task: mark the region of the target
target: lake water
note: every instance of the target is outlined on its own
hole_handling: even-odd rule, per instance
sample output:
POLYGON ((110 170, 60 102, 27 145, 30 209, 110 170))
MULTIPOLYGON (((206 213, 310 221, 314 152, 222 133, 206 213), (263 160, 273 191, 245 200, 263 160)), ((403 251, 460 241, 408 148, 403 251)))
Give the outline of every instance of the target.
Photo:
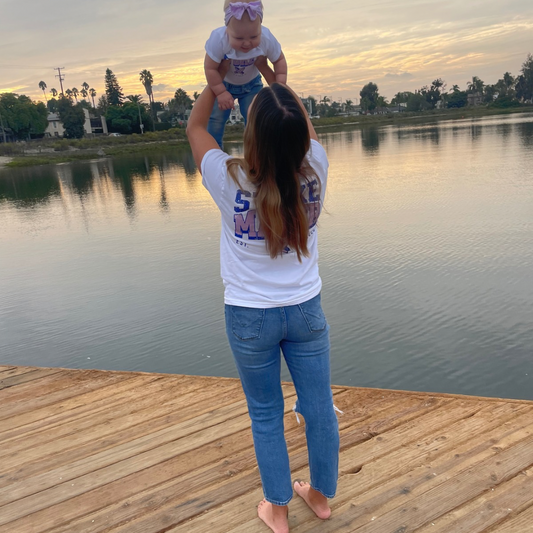
MULTIPOLYGON (((533 399, 533 113, 410 126, 333 130, 318 133, 331 161, 325 210, 319 222, 319 243, 324 306, 332 331, 332 381, 337 384, 533 399)), ((135 370, 206 375, 237 376, 223 329, 223 291, 218 262, 219 215, 202 182, 188 149, 26 169, 0 169, 0 364, 135 370)), ((241 154, 242 144, 228 144, 230 153, 241 154)))

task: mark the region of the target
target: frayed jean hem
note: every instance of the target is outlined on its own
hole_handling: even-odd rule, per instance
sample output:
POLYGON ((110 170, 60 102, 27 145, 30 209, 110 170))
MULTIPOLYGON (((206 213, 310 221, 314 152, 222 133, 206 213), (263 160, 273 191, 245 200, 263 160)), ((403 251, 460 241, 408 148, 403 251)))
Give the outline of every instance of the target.
POLYGON ((264 496, 264 499, 268 502, 274 505, 281 506, 286 506, 292 500, 293 496, 290 497, 290 498, 283 502, 281 502, 274 500, 271 499, 266 496, 264 496))
POLYGON ((329 499, 331 499, 335 497, 335 493, 334 493, 331 495, 329 495, 324 492, 318 488, 310 484, 311 488, 312 488, 316 491, 323 495, 325 497, 329 499))

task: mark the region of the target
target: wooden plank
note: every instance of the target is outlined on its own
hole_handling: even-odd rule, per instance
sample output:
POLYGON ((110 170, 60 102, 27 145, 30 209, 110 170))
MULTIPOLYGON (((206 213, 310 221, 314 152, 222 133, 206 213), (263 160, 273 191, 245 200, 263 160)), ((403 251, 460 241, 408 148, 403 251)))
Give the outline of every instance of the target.
POLYGON ((34 367, 27 367, 19 366, 21 367, 14 366, 16 367, 0 367, 5 369, 0 371, 0 382, 6 378, 26 373, 35 371, 37 369, 34 367))
MULTIPOLYGON (((28 472, 16 471, 20 466, 41 459, 47 456, 46 470, 55 470, 65 463, 66 457, 71 463, 73 455, 67 455, 70 449, 83 449, 83 457, 90 457, 92 452, 102 456, 108 448, 111 453, 119 444, 146 437, 155 439, 158 432, 162 433, 168 429, 178 429, 185 425, 191 426, 191 414, 181 409, 194 405, 198 399, 205 400, 214 399, 218 392, 215 388, 200 395, 195 391, 160 406, 157 413, 149 406, 136 413, 132 403, 125 407, 131 411, 112 423, 104 419, 102 423, 96 422, 90 417, 82 419, 86 424, 87 431, 71 432, 63 438, 45 442, 42 446, 34 446, 20 452, 11 450, 2 460, 11 467, 5 473, 18 480, 18 484, 36 490, 43 490, 42 486, 33 476, 31 482, 25 482, 24 478, 28 476, 28 472), (88 444, 90 448, 83 448, 88 444)), ((233 395, 225 402, 218 398, 218 405, 227 404, 231 415, 234 404, 238 403, 241 411, 243 400, 235 403, 233 395)), ((13 498, 16 492, 15 487, 11 482, 7 488, 0 489, 0 506, 6 490, 13 498)), ((200 402, 199 406, 205 413, 209 409, 208 405, 200 402)), ((157 400, 163 396, 152 397, 150 401, 157 400)), ((5 487, 7 483, 0 481, 0 486, 5 487)), ((68 478, 68 473, 64 472, 63 478, 68 478)), ((206 421, 205 426, 212 425, 206 421)))
MULTIPOLYGON (((0 525, 9 524, 9 532, 26 532, 29 524, 35 523, 35 517, 26 517, 31 513, 41 510, 103 485, 167 460, 176 455, 198 447, 203 442, 210 442, 222 436, 244 429, 249 423, 246 404, 244 400, 230 404, 229 408, 223 407, 196 418, 136 440, 115 448, 110 453, 98 454, 87 459, 92 472, 73 480, 72 465, 70 478, 75 482, 62 482, 45 491, 40 486, 35 486, 36 479, 31 479, 32 491, 37 488, 40 492, 23 498, 27 483, 20 486, 12 485, 9 491, 0 490, 0 507, 6 502, 11 501, 3 506, 0 518, 0 525), (200 428, 210 424, 207 429, 199 431, 190 431, 201 418, 200 428), (133 450, 136 455, 130 456, 133 450), (238 412, 243 413, 236 417, 238 412)), ((66 470, 62 469, 56 472, 52 471, 47 475, 58 480, 66 470)), ((288 402, 294 402, 294 397, 290 397, 288 402)), ((88 464, 76 466, 83 469, 88 464)), ((0 526, 0 532, 5 531, 0 526)))
MULTIPOLYGON (((95 531, 103 524, 110 528, 112 522, 119 522, 141 516, 147 510, 153 509, 157 502, 179 504, 184 501, 194 497, 192 490, 205 484, 212 486, 217 482, 217 478, 233 478, 246 469, 255 470, 255 457, 252 447, 251 432, 248 428, 222 439, 173 458, 150 469, 139 472, 93 491, 90 496, 86 494, 76 498, 76 504, 70 506, 84 517, 56 531, 69 531, 69 527, 85 531, 95 531), (144 487, 142 494, 135 494, 136 487, 144 487), (105 506, 116 499, 117 503, 111 509, 105 506), (147 490, 151 485, 158 485, 153 490, 147 490), (127 499, 128 505, 118 501, 127 499), (89 513, 104 507, 101 511, 89 513), (215 460, 215 464, 207 464, 215 460), (162 483, 170 479, 170 483, 162 483)), ((287 437, 288 447, 291 452, 297 447, 306 447, 303 427, 297 426, 295 418, 291 412, 286 418, 287 437)), ((410 411, 410 404, 422 403, 414 398, 405 402, 403 406, 395 402, 396 410, 410 411)), ((72 510, 56 506, 56 514, 63 517, 72 515, 72 510)), ((335 394, 335 403, 342 404, 344 394, 335 394)), ((307 458, 306 452, 301 455, 301 463, 305 464, 307 458)), ((257 473, 254 473, 254 485, 257 485, 257 473)))
MULTIPOLYGON (((128 526, 133 533, 139 531, 157 531, 157 527, 161 527, 161 520, 165 521, 167 527, 169 518, 171 516, 174 524, 183 523, 187 524, 183 531, 197 532, 208 531, 218 531, 221 526, 219 509, 223 508, 232 514, 232 523, 235 528, 240 522, 255 518, 255 514, 250 515, 250 510, 261 498, 251 503, 249 494, 257 494, 253 489, 260 484, 256 472, 255 475, 246 474, 246 479, 236 477, 222 485, 218 484, 212 488, 208 485, 199 499, 192 501, 186 506, 180 506, 177 510, 173 506, 164 508, 157 515, 146 517, 138 525, 130 522, 128 526), (183 522, 190 516, 202 513, 207 507, 212 509, 190 521, 183 522), (234 504, 238 504, 242 510, 242 515, 235 515, 234 504), (230 502, 220 506, 220 502, 230 502), (247 503, 241 505, 243 500, 247 503)), ((464 406, 460 405, 453 408, 448 407, 442 418, 442 423, 446 424, 448 417, 456 416, 460 413, 465 415, 464 406)), ((306 464, 306 456, 304 451, 300 457, 300 462, 297 457, 291 457, 291 465, 295 465, 297 469, 293 476, 300 477, 302 467, 306 464)), ((371 440, 365 440, 360 446, 367 444, 371 440)), ((394 429, 389 432, 393 433, 399 429, 394 429)), ((387 454, 387 450, 383 450, 383 454, 387 454)), ((375 438, 382 439, 382 435, 375 438)), ((417 419, 423 419, 424 415, 417 419)))
POLYGON ((491 458, 479 465, 457 475, 411 501, 406 505, 378 517, 371 525, 367 524, 357 529, 357 533, 370 533, 378 530, 384 533, 396 533, 400 527, 406 533, 413 531, 475 497, 484 491, 489 490, 497 484, 516 475, 522 470, 530 466, 533 460, 533 436, 522 441, 511 448, 503 451, 498 455, 498 462, 491 458))
MULTIPOLYGON (((0 391, 0 404, 14 410, 10 418, 0 418, 0 464, 14 463, 0 473, 0 533, 106 533, 160 533, 171 530, 192 533, 247 533, 266 530, 256 516, 256 506, 262 497, 245 404, 238 380, 181 376, 93 371, 89 380, 85 372, 60 369, 61 377, 44 376, 0 391), (105 379, 112 375, 118 378, 115 385, 105 379), (179 381, 188 392, 180 395, 179 381)), ((533 447, 533 403, 391 391, 333 387, 336 405, 346 413, 338 419, 341 435, 341 475, 332 519, 320 523, 297 497, 290 505, 291 533, 364 531, 375 533, 444 531, 451 533, 489 533, 512 523, 516 524, 507 533, 525 533, 522 516, 530 516, 532 467, 521 468, 527 461, 527 446, 533 447), (456 501, 446 502, 448 492, 456 501)), ((293 387, 286 385, 286 437, 295 477, 308 478, 304 425, 298 426, 290 410, 295 399, 293 387)))
MULTIPOLYGON (((256 488, 260 482, 257 471, 255 457, 252 450, 247 450, 243 453, 235 456, 221 464, 195 470, 188 475, 180 476, 177 487, 171 487, 162 494, 157 491, 144 496, 143 501, 139 502, 133 501, 133 508, 140 508, 148 502, 150 506, 145 512, 152 511, 154 500, 166 503, 166 507, 156 514, 143 515, 135 524, 130 521, 134 517, 130 514, 127 528, 133 532, 144 532, 155 531, 168 526, 170 517, 175 523, 183 521, 221 503, 236 497, 256 488)), ((291 455, 291 468, 296 469, 304 467, 307 463, 307 451, 305 442, 304 429, 290 424, 294 419, 290 416, 286 422, 286 437, 289 451, 291 455)), ((388 413, 381 419, 376 412, 376 419, 367 423, 385 428, 387 419, 394 428, 398 419, 397 413, 388 413)), ((412 413, 411 404, 417 403, 422 406, 420 399, 413 398, 407 400, 403 406, 396 401, 396 410, 402 410, 406 413, 412 413)), ((349 431, 347 437, 361 441, 368 438, 361 431, 357 437, 355 432, 349 431)), ((335 403, 342 403, 337 401, 342 395, 335 396, 335 403)), ((345 444, 348 444, 348 439, 344 438, 345 444)))
MULTIPOLYGON (((43 428, 51 428, 67 420, 72 420, 84 416, 88 413, 93 414, 118 404, 124 401, 131 401, 132 395, 143 394, 145 387, 150 388, 149 384, 161 380, 158 376, 149 377, 145 376, 136 376, 116 384, 111 384, 89 392, 25 413, 0 420, 0 442, 6 441, 24 434, 28 436, 33 433, 43 428)), ((163 387, 163 383, 158 386, 163 387)))
POLYGON ((485 533, 529 533, 531 530, 531 524, 533 524, 533 505, 518 514, 514 514, 507 520, 503 523, 499 524, 493 528, 488 529, 485 533))
MULTIPOLYGON (((520 473, 507 482, 503 483, 462 506, 436 519, 424 527, 417 530, 417 533, 448 533, 452 531, 464 531, 470 533, 479 533, 486 532, 492 526, 500 524, 511 515, 519 513, 533 505, 533 470, 529 469, 520 473)), ((533 520, 530 525, 533 531, 533 520)))
POLYGON ((408 449, 362 467, 361 471, 354 476, 340 476, 338 494, 333 503, 334 512, 332 518, 326 522, 320 530, 305 523, 311 518, 311 513, 294 529, 294 533, 302 531, 346 532, 355 530, 391 510, 407 505, 409 499, 419 496, 439 485, 444 481, 485 461, 497 461, 498 455, 502 449, 511 447, 525 439, 533 427, 533 412, 529 409, 521 410, 522 414, 506 422, 507 415, 504 410, 514 407, 507 404, 495 412, 492 406, 488 407, 474 417, 459 422, 450 427, 444 434, 436 434, 432 441, 427 442, 419 461, 413 460, 416 451, 408 449), (407 462, 407 467, 399 471, 395 465, 399 462, 407 462))
MULTIPOLYGON (((361 465, 374 461, 379 457, 383 457, 383 463, 387 465, 391 464, 400 471, 407 472, 415 465, 419 464, 420 459, 425 457, 430 449, 435 448, 435 443, 426 437, 437 429, 434 424, 428 427, 428 422, 434 418, 436 413, 443 410, 438 409, 427 416, 422 416, 414 420, 419 424, 412 427, 411 433, 412 441, 404 436, 403 429, 407 424, 382 434, 349 449, 341 454, 341 463, 343 470, 349 470, 361 471, 361 465), (353 450, 359 450, 358 456, 358 462, 347 466, 346 457, 353 450), (390 456, 396 449, 399 453, 390 461, 390 456), (408 442, 412 442, 412 447, 406 448, 408 442)), ((224 508, 233 515, 232 522, 235 528, 243 521, 255 520, 255 516, 244 504, 240 506, 242 512, 241 516, 236 515, 232 505, 241 499, 235 499, 230 504, 220 506, 213 510, 213 515, 208 512, 187 523, 188 529, 182 530, 197 533, 204 531, 218 532, 219 508, 224 508)), ((441 429, 449 426, 449 422, 460 418, 464 419, 470 414, 477 411, 476 401, 470 410, 465 410, 464 402, 460 402, 454 406, 447 405, 446 409, 441 418, 441 429)), ((387 479, 387 475, 374 477, 371 473, 366 482, 362 480, 356 486, 359 490, 364 492, 374 485, 383 483, 387 479)), ((308 470, 305 468, 293 473, 293 478, 301 478, 308 479, 308 470)), ((258 502, 251 502, 249 496, 242 497, 248 502, 248 507, 253 507, 258 502)), ((344 474, 343 479, 349 481, 349 486, 354 486, 354 481, 344 474)), ((447 443, 447 439, 440 441, 440 446, 444 447, 447 443)), ((343 494, 341 489, 339 495, 343 494)))
POLYGON ((16 367, 10 366, 0 366, 0 372, 8 371, 16 367))
POLYGON ((0 415, 0 420, 64 400, 101 387, 107 384, 118 383, 132 377, 125 374, 106 373, 91 371, 64 374, 59 372, 28 383, 0 391, 0 401, 2 408, 0 415))
MULTIPOLYGON (((16 375, 0 379, 0 391, 4 391, 16 386, 49 376, 61 374, 60 369, 39 369, 37 370, 33 370, 17 374, 16 375)), ((0 396, 2 403, 3 403, 9 399, 9 395, 2 393, 0 396)))
MULTIPOLYGON (((84 417, 70 421, 64 421, 59 425, 53 424, 29 435, 25 434, 3 442, 0 452, 0 458, 16 452, 21 462, 27 460, 21 452, 30 447, 33 454, 43 455, 41 444, 52 442, 57 452, 62 451, 62 437, 72 435, 78 440, 93 440, 96 436, 100 439, 108 433, 121 431, 125 427, 141 424, 145 420, 154 419, 154 410, 158 411, 157 416, 162 416, 176 408, 180 408, 180 401, 186 406, 194 402, 190 401, 197 392, 196 383, 184 384, 179 383, 172 388, 169 383, 158 380, 154 385, 146 384, 143 391, 133 396, 130 391, 130 402, 107 406, 105 409, 89 413, 84 417), (100 427, 104 428, 103 434, 98 431, 100 427), (91 429, 91 432, 82 433, 85 429, 91 429)), ((235 384, 234 390, 238 389, 235 384)))
MULTIPOLYGON (((54 449, 52 446, 52 454, 30 463, 24 463, 21 468, 13 468, 8 472, 11 477, 0 478, 0 486, 6 486, 12 482, 46 472, 54 471, 64 465, 80 464, 79 462, 96 454, 100 457, 105 451, 124 445, 139 437, 139 433, 148 434, 155 431, 175 424, 176 417, 182 421, 191 419, 201 415, 208 416, 212 409, 212 401, 207 400, 217 394, 217 388, 207 391, 202 396, 194 399, 194 403, 188 406, 186 411, 177 411, 172 419, 158 420, 154 415, 154 419, 146 425, 137 427, 135 426, 119 433, 115 432, 104 440, 98 440, 94 438, 81 447, 74 447, 67 451, 63 450, 60 454, 53 454, 54 449), (198 402, 198 398, 205 401, 198 402)), ((223 407, 232 405, 238 396, 233 396, 223 399, 217 397, 217 406, 223 407)), ((193 427, 192 433, 200 430, 201 426, 195 426, 193 421, 187 425, 193 427)), ((71 471, 63 468, 63 478, 71 471)), ((242 410, 243 400, 236 407, 242 410)), ((216 423, 217 417, 211 419, 216 423)), ((134 445, 131 452, 134 453, 134 445)))

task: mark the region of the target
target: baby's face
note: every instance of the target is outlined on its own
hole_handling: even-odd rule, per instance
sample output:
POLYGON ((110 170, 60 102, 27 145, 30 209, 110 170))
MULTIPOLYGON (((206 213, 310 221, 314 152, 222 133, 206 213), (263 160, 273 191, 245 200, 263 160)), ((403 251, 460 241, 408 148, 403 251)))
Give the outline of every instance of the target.
POLYGON ((230 46, 237 51, 247 52, 259 46, 261 38, 261 20, 258 16, 254 21, 250 20, 247 14, 244 14, 240 21, 232 16, 226 28, 226 30, 229 40, 230 46))

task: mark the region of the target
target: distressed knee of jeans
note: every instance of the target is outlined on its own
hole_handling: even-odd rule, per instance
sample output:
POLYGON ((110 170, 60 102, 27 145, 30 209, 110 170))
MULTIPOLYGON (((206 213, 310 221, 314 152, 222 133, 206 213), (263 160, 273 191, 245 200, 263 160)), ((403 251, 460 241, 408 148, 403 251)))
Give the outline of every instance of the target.
POLYGON ((292 409, 295 414, 298 425, 300 425, 300 421, 299 414, 301 414, 301 412, 299 408, 299 404, 297 399, 292 409))
POLYGON ((344 412, 337 407, 338 406, 333 405, 334 409, 334 411, 339 413, 340 414, 344 414, 344 412))

